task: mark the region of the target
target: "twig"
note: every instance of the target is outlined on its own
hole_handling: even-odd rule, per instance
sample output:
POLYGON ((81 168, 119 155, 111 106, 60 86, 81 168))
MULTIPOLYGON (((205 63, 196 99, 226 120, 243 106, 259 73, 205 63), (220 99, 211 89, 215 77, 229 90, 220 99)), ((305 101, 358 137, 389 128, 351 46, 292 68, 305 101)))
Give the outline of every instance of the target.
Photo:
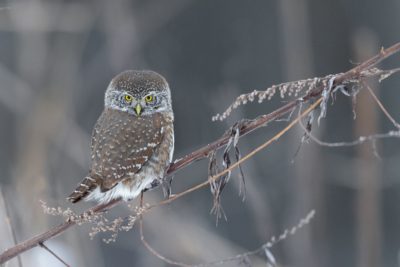
MULTIPOLYGON (((280 108, 268 114, 260 116, 252 120, 245 124, 239 129, 241 137, 255 130, 264 126, 268 123, 287 114, 300 104, 319 97, 324 89, 324 85, 320 85, 311 90, 310 89, 308 94, 300 99, 293 100, 280 108)), ((36 246, 40 243, 57 236, 76 223, 72 221, 67 221, 47 231, 8 249, 0 255, 0 264, 5 262, 18 255, 36 246)), ((344 73, 336 75, 334 87, 346 81, 354 80, 359 78, 362 71, 370 69, 383 60, 400 51, 400 42, 386 49, 381 48, 381 52, 357 66, 344 73)), ((198 150, 193 152, 171 164, 167 172, 169 176, 186 167, 190 164, 206 157, 212 152, 226 145, 231 136, 224 135, 214 142, 198 150)), ((110 203, 96 206, 88 211, 96 213, 102 212, 110 208, 120 202, 120 200, 115 200, 110 203)), ((187 192, 196 191, 196 187, 187 192)), ((205 186, 200 184, 200 187, 205 186)))
MULTIPOLYGON (((392 123, 398 130, 393 130, 386 133, 382 133, 365 136, 360 136, 355 140, 351 141, 335 142, 328 142, 320 140, 319 138, 312 134, 310 130, 305 126, 301 120, 298 122, 303 129, 308 137, 312 140, 319 145, 329 147, 335 147, 356 146, 362 144, 366 142, 372 142, 373 148, 375 145, 375 141, 379 139, 392 138, 400 138, 400 126, 397 122, 390 114, 385 107, 377 97, 374 93, 371 87, 364 81, 362 81, 362 85, 367 89, 384 114, 392 123)), ((299 113, 301 112, 301 104, 300 106, 299 113)), ((375 152, 375 147, 374 150, 375 152)))
MULTIPOLYGON (((162 255, 151 246, 146 240, 143 233, 143 216, 142 212, 139 217, 139 221, 140 235, 141 241, 146 248, 148 250, 155 256, 165 262, 171 265, 185 267, 189 267, 192 265, 188 265, 180 262, 177 262, 166 257, 162 255)), ((143 193, 142 191, 140 198, 140 208, 143 209, 143 193)))
POLYGON ((365 136, 361 136, 357 139, 352 141, 344 142, 328 142, 320 140, 319 138, 315 136, 310 132, 308 132, 304 124, 301 123, 301 127, 305 130, 306 135, 312 140, 319 145, 329 147, 343 147, 356 146, 364 143, 368 141, 373 142, 379 139, 391 138, 395 137, 396 138, 400 138, 400 132, 398 131, 390 131, 386 133, 376 134, 365 136))
MULTIPOLYGON (((10 211, 4 196, 3 188, 1 186, 0 191, 0 195, 2 199, 2 203, 4 203, 4 207, 6 214, 6 221, 8 228, 8 229, 11 234, 13 241, 14 245, 18 244, 17 243, 17 240, 15 231, 13 227, 12 228, 11 217, 10 211)), ((18 266, 20 267, 24 266, 22 264, 22 261, 20 256, 19 254, 17 258, 18 262, 18 266)))
POLYGON ((67 267, 70 267, 70 265, 69 265, 60 257, 53 251, 47 247, 44 243, 39 243, 39 246, 43 248, 47 251, 57 259, 63 264, 67 267))
POLYGON ((371 88, 366 82, 362 81, 363 86, 366 87, 369 92, 373 98, 380 108, 385 115, 392 123, 396 128, 400 130, 400 125, 390 114, 387 110, 382 103, 375 94, 371 88))
POLYGON ((189 265, 184 263, 174 261, 162 255, 151 246, 146 240, 143 234, 143 219, 141 215, 140 217, 139 225, 140 231, 140 235, 141 241, 146 248, 152 254, 163 261, 171 265, 176 266, 186 267, 190 267, 193 265, 189 265))

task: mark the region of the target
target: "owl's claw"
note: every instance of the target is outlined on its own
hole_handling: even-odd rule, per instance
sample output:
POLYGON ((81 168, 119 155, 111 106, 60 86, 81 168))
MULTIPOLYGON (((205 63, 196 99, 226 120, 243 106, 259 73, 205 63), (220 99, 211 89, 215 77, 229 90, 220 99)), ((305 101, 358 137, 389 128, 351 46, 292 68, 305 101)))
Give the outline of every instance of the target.
POLYGON ((176 194, 171 194, 167 196, 168 199, 175 198, 176 194))

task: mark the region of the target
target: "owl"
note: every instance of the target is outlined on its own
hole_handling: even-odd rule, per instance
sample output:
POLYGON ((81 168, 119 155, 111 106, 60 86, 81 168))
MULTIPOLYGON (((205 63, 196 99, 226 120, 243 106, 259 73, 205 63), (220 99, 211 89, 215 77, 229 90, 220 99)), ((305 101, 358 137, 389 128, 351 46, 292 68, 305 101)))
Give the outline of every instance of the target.
POLYGON ((67 199, 74 203, 82 199, 89 200, 95 200, 101 203, 106 203, 116 198, 120 198, 126 201, 133 199, 143 191, 149 189, 162 182, 172 158, 174 149, 174 131, 173 124, 174 118, 170 90, 167 81, 158 73, 151 71, 143 71, 129 70, 121 73, 112 79, 105 93, 105 106, 103 111, 96 123, 91 136, 91 167, 87 175, 67 199))

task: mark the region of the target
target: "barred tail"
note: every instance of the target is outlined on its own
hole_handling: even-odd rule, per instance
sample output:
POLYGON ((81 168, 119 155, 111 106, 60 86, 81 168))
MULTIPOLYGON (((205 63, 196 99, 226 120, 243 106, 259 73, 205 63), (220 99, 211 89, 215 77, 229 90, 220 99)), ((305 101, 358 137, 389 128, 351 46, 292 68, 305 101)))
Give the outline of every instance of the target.
POLYGON ((97 179, 92 177, 89 175, 82 180, 82 181, 74 191, 75 192, 71 193, 69 197, 66 198, 73 203, 75 203, 79 201, 84 198, 97 187, 98 183, 97 179))

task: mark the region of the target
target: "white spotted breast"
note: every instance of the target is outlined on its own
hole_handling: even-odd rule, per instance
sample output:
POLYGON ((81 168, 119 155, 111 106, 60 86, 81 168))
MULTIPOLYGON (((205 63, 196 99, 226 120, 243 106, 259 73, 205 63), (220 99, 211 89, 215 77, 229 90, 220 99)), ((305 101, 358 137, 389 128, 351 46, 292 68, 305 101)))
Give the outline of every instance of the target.
POLYGON ((92 164, 91 173, 96 174, 102 178, 101 190, 106 191, 110 189, 123 179, 131 177, 141 169, 154 155, 156 151, 159 153, 164 149, 159 150, 161 144, 164 139, 165 129, 166 123, 161 113, 155 113, 151 115, 141 116, 136 116, 116 110, 107 109, 103 111, 94 128, 92 136, 91 154, 92 164))

